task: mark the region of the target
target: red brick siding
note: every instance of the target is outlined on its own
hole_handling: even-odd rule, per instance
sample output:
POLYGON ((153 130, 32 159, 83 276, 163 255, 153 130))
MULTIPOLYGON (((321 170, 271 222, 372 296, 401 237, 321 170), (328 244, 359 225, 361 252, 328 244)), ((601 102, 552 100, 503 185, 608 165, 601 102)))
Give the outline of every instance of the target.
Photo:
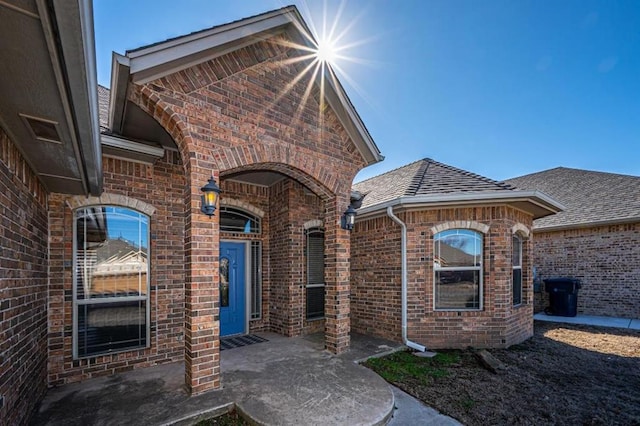
POLYGON ((5 133, 0 128, 0 278, 0 352, 0 397, 2 401, 0 409, 0 424, 26 424, 46 389, 47 325, 47 241, 48 235, 46 202, 47 194, 34 173, 5 133))
MULTIPOLYGON (((531 336, 533 331, 532 309, 533 297, 529 258, 530 240, 525 240, 523 271, 523 305, 516 307, 512 306, 511 256, 512 228, 517 222, 531 227, 531 216, 505 206, 456 208, 399 213, 398 217, 407 224, 407 294, 408 338, 431 348, 504 347, 517 343, 531 336), (433 311, 433 238, 431 227, 454 220, 472 220, 490 226, 488 234, 484 235, 483 296, 483 311, 433 311)), ((385 217, 358 221, 353 234, 352 273, 353 298, 352 317, 357 330, 396 340, 401 336, 400 297, 400 227, 385 217)))
POLYGON ((401 322, 401 258, 400 254, 401 244, 401 229, 387 216, 369 220, 357 222, 351 238, 351 313, 352 317, 351 326, 354 332, 384 337, 396 341, 402 340, 401 322))
MULTIPOLYGON (((548 232, 534 232, 534 264, 541 279, 556 277, 574 277, 581 280, 583 286, 578 292, 578 312, 582 314, 632 318, 640 318, 640 222, 631 224, 616 225, 548 232)), ((548 305, 548 295, 542 285, 542 292, 536 300, 536 310, 541 310, 548 305)))
POLYGON ((67 195, 55 194, 50 195, 51 262, 49 336, 49 385, 58 385, 162 363, 182 360, 184 355, 184 229, 184 195, 185 185, 182 165, 176 152, 167 152, 165 158, 156 162, 154 166, 104 157, 103 162, 105 193, 121 195, 150 204, 157 209, 150 219, 150 277, 151 335, 149 348, 77 360, 72 358, 72 319, 73 213, 66 204, 67 195))
POLYGON ((270 201, 271 206, 270 213, 271 229, 270 236, 271 269, 270 308, 271 330, 289 336, 293 336, 316 330, 323 325, 321 321, 307 322, 305 318, 306 306, 305 302, 306 264, 304 253, 305 244, 304 223, 310 220, 319 219, 323 216, 323 202, 316 195, 306 191, 300 183, 287 179, 273 186, 270 201))
MULTIPOLYGON (((289 60, 307 53, 294 50, 279 35, 143 85, 131 85, 128 95, 129 99, 157 120, 174 139, 185 162, 187 186, 185 228, 186 356, 187 384, 194 393, 218 387, 218 307, 198 305, 197 298, 218 300, 218 289, 206 287, 198 284, 218 281, 217 259, 218 247, 217 219, 205 221, 199 217, 198 206, 201 186, 211 172, 217 178, 252 170, 269 170, 283 173, 310 189, 325 202, 339 198, 334 207, 326 210, 323 218, 328 225, 327 277, 330 291, 336 294, 326 299, 340 305, 339 313, 332 313, 326 327, 333 330, 327 346, 336 353, 348 347, 348 233, 338 229, 339 214, 346 208, 353 177, 366 163, 342 126, 334 112, 320 101, 319 88, 311 83, 312 72, 295 79, 308 63, 289 60), (213 258, 211 263, 203 260, 213 258)), ((287 312, 275 312, 278 302, 291 302, 303 292, 300 288, 290 288, 281 295, 272 274, 270 286, 270 326, 287 334, 296 334, 300 323, 296 304, 287 312)), ((301 283, 294 267, 280 270, 274 262, 284 265, 283 257, 288 251, 276 253, 277 241, 271 241, 271 269, 301 283)), ((278 237, 293 242, 293 225, 286 225, 278 237)), ((270 235, 276 235, 275 224, 271 219, 270 235)), ((278 209, 271 201, 271 209, 278 209)))

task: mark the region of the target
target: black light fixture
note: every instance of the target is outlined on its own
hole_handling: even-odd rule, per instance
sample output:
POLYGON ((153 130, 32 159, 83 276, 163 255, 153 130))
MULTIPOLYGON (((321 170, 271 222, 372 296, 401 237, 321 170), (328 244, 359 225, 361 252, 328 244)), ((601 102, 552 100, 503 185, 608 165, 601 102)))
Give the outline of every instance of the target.
POLYGON ((355 219, 356 213, 355 208, 354 210, 351 204, 350 204, 347 209, 343 214, 341 218, 341 228, 347 230, 351 231, 354 227, 355 223, 355 219))
POLYGON ((221 189, 217 185, 212 175, 208 180, 208 183, 201 188, 201 191, 204 193, 201 197, 201 211, 210 217, 214 215, 216 208, 218 197, 221 191, 221 189))

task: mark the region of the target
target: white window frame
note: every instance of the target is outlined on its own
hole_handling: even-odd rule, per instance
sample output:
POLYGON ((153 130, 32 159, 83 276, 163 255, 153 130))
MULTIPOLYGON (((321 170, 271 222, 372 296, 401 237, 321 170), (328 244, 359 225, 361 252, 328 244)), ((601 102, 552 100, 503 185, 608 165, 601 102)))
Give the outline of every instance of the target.
POLYGON ((111 354, 134 351, 144 349, 150 347, 151 316, 150 318, 151 299, 150 295, 151 249, 150 217, 146 214, 126 206, 110 205, 91 205, 81 207, 73 211, 73 251, 72 255, 73 271, 73 286, 72 295, 73 299, 72 303, 73 307, 72 318, 72 351, 73 359, 87 359, 111 354), (78 243, 77 226, 76 222, 80 211, 91 209, 113 208, 120 208, 136 212, 147 219, 147 229, 146 236, 148 244, 147 251, 147 262, 146 285, 145 296, 134 296, 114 297, 98 299, 86 299, 78 300, 77 289, 77 285, 78 267, 77 263, 78 243), (129 302, 132 301, 145 301, 146 342, 144 346, 134 346, 115 350, 89 354, 79 356, 78 340, 79 336, 78 319, 78 310, 79 306, 94 304, 102 304, 106 305, 114 303, 129 302))
POLYGON ((475 312, 484 310, 483 299, 484 299, 483 276, 484 254, 484 241, 485 237, 483 233, 475 229, 461 228, 454 228, 450 229, 446 229, 434 234, 433 239, 434 260, 433 265, 433 311, 449 311, 453 312, 464 311, 470 311, 475 312), (437 272, 441 272, 444 271, 478 271, 479 280, 478 287, 478 308, 441 308, 437 307, 437 272), (480 239, 481 253, 479 256, 479 265, 471 266, 442 267, 435 261, 436 249, 436 244, 439 242, 437 238, 439 234, 453 231, 468 231, 478 235, 480 239))

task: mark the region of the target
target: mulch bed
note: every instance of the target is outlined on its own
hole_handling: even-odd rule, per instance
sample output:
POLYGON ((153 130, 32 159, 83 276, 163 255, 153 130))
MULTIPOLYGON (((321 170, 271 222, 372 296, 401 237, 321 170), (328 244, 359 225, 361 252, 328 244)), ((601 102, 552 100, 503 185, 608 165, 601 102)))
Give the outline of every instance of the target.
MULTIPOLYGON (((507 367, 496 375, 483 368, 472 351, 445 351, 438 361, 423 361, 427 363, 446 364, 427 368, 428 373, 414 375, 380 370, 389 366, 364 364, 387 376, 387 380, 441 412, 469 425, 640 425, 640 331, 553 323, 535 322, 535 336, 525 342, 507 349, 488 351, 507 367)), ((409 371, 422 371, 420 366, 412 366, 409 371)))

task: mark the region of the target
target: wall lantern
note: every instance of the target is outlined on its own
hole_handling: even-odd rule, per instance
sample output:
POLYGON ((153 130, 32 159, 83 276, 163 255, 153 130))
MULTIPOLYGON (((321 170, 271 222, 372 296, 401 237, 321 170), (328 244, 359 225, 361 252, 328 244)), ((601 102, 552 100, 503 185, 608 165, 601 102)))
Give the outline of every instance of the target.
POLYGON ((210 217, 213 216, 216 209, 217 200, 221 190, 217 185, 212 175, 208 180, 208 183, 201 188, 201 191, 204 193, 201 197, 201 211, 210 217))
POLYGON ((350 204, 347 209, 343 214, 341 218, 341 228, 347 230, 351 231, 354 228, 356 212, 350 204))

